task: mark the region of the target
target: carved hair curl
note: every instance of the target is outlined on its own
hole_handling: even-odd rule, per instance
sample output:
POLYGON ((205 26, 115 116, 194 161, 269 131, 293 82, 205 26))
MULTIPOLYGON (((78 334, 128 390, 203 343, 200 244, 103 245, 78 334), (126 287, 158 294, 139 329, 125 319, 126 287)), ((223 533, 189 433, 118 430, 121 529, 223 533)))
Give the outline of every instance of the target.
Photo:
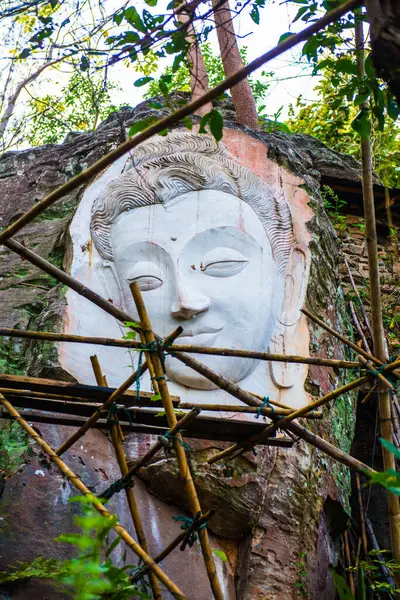
POLYGON ((143 206, 165 203, 184 193, 206 189, 218 190, 238 197, 250 205, 260 219, 270 241, 279 272, 284 272, 294 242, 292 221, 289 207, 282 193, 278 190, 274 189, 250 171, 232 159, 222 144, 217 144, 211 136, 183 131, 170 132, 166 137, 154 136, 136 148, 123 174, 109 183, 93 203, 91 219, 91 233, 98 252, 104 259, 114 260, 110 241, 111 227, 121 213, 143 206))

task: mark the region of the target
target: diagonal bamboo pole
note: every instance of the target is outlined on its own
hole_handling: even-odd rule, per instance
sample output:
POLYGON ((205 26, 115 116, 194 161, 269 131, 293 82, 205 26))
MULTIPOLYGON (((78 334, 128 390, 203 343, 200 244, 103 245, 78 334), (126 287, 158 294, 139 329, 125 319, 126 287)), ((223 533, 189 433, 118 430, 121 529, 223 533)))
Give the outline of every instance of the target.
MULTIPOLYGON (((187 536, 187 532, 185 530, 180 534, 153 559, 157 564, 167 557, 176 547, 180 545, 187 536)), ((146 565, 137 573, 131 579, 132 583, 138 581, 150 571, 146 565)), ((215 512, 214 510, 210 510, 205 513, 198 521, 198 526, 205 524, 211 518, 215 512)))
MULTIPOLYGON (((60 470, 71 483, 75 487, 84 495, 93 496, 92 492, 88 489, 77 475, 60 459, 56 453, 22 417, 6 399, 0 395, 0 402, 12 416, 58 467, 60 470)), ((118 522, 114 527, 117 533, 132 550, 152 571, 171 593, 176 600, 188 600, 181 590, 175 585, 153 560, 130 535, 118 522)), ((113 516, 103 505, 100 501, 94 501, 93 505, 96 510, 105 517, 109 518, 113 516)))
POLYGON ((152 136, 180 122, 183 118, 192 114, 199 108, 216 98, 236 84, 243 80, 250 74, 271 60, 282 54, 299 43, 306 40, 321 29, 334 22, 349 11, 362 4, 362 0, 349 0, 341 6, 332 10, 299 33, 288 37, 276 47, 257 58, 197 99, 188 104, 129 139, 96 162, 83 172, 77 175, 55 190, 42 200, 38 202, 27 212, 0 233, 0 244, 4 242, 13 236, 47 208, 64 196, 90 180, 96 175, 124 154, 152 136))
MULTIPOLYGON (((127 487, 125 490, 127 500, 133 523, 137 536, 139 544, 148 555, 149 550, 145 534, 139 512, 134 492, 133 487, 127 487)), ((112 440, 117 460, 122 476, 126 475, 128 471, 128 467, 126 457, 121 442, 120 433, 118 425, 118 421, 111 424, 111 432, 112 440)), ((95 355, 90 357, 97 384, 105 387, 106 381, 99 362, 98 357, 95 355)), ((149 580, 154 600, 162 600, 162 596, 158 581, 154 573, 150 571, 149 576, 149 580)))
MULTIPOLYGON (((184 483, 184 488, 187 495, 190 511, 194 517, 200 513, 201 515, 201 508, 183 445, 181 434, 178 432, 175 437, 174 441, 174 445, 179 467, 180 473, 184 483)), ((154 365, 154 369, 168 422, 170 428, 173 428, 177 423, 177 419, 174 410, 164 372, 162 361, 158 352, 150 352, 150 359, 154 365)), ((199 532, 200 543, 208 576, 213 594, 215 600, 224 600, 224 596, 218 579, 207 529, 201 529, 199 532)), ((141 325, 141 330, 145 338, 146 344, 154 344, 155 340, 139 286, 137 282, 133 282, 130 287, 135 303, 141 325)))
MULTIPOLYGON (((149 450, 146 454, 139 459, 124 475, 121 481, 121 487, 125 487, 124 485, 143 467, 164 447, 159 439, 149 450)), ((175 435, 189 424, 200 414, 201 410, 200 408, 196 407, 186 414, 170 429, 169 433, 170 437, 175 435)), ((111 486, 98 495, 100 498, 110 499, 117 491, 114 485, 111 486)))
MULTIPOLYGON (((207 347, 192 345, 179 345, 170 345, 169 350, 176 352, 185 352, 204 355, 215 355, 246 358, 265 361, 301 364, 308 364, 335 368, 356 369, 360 367, 359 362, 317 357, 306 357, 294 355, 287 355, 227 348, 211 347, 207 347)), ((138 341, 90 336, 79 336, 79 335, 4 328, 0 328, 0 336, 19 338, 35 339, 56 342, 66 342, 108 346, 115 347, 130 348, 140 350, 142 343, 138 341)))
POLYGON ((306 405, 288 415, 278 419, 264 429, 264 431, 251 437, 245 441, 237 443, 208 459, 208 463, 211 464, 235 454, 239 450, 244 451, 253 447, 274 434, 278 429, 285 428, 290 422, 303 416, 313 409, 325 405, 343 394, 359 387, 362 378, 360 378, 328 393, 311 404, 306 405))
MULTIPOLYGON (((385 334, 383 325, 377 240, 373 185, 373 178, 372 157, 370 140, 369 136, 361 141, 362 182, 363 192, 364 214, 365 219, 369 274, 371 321, 373 337, 373 350, 377 357, 382 363, 386 363, 385 334)), ((400 505, 398 496, 388 492, 387 495, 393 559, 396 563, 400 563, 400 505)), ((381 434, 383 439, 392 442, 390 392, 380 384, 378 395, 381 434)), ((355 25, 355 37, 358 67, 361 77, 365 76, 365 58, 363 28, 363 23, 361 17, 361 9, 356 12, 355 25)), ((396 471, 395 456, 382 446, 384 469, 396 471)), ((366 110, 370 110, 367 104, 360 107, 366 110)), ((400 576, 396 576, 398 587, 400 583, 400 576)))
MULTIPOLYGON (((101 418, 104 411, 109 409, 112 405, 132 384, 136 382, 137 376, 140 377, 143 372, 141 369, 141 373, 135 372, 129 376, 127 380, 116 390, 110 396, 93 414, 82 427, 81 427, 57 449, 56 453, 60 456, 82 437, 90 427, 91 427, 101 418)), ((173 340, 181 334, 183 328, 179 327, 166 339, 166 343, 173 340)))
POLYGON ((371 361, 380 366, 382 366, 383 362, 373 356, 346 338, 329 326, 323 321, 303 308, 302 312, 324 329, 353 349, 359 354, 360 360, 366 368, 370 369, 376 377, 378 377, 387 388, 394 391, 394 387, 382 374, 382 373, 376 370, 371 363, 371 361))

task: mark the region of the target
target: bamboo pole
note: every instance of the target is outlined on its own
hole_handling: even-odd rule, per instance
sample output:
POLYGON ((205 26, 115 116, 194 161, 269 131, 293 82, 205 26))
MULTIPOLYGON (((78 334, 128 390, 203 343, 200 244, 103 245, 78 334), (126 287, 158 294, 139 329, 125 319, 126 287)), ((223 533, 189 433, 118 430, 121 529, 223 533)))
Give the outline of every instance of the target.
POLYGON ((394 390, 393 385, 378 371, 374 368, 371 362, 382 366, 384 363, 355 344, 329 326, 323 321, 305 309, 301 309, 302 312, 324 329, 333 335, 347 345, 355 350, 359 354, 360 360, 364 365, 366 367, 372 371, 374 371, 374 375, 380 379, 388 389, 394 390))
MULTIPOLYGON (((183 531, 167 546, 152 560, 157 564, 167 557, 174 549, 180 545, 187 536, 187 532, 183 531)), ((133 584, 138 581, 149 572, 148 567, 143 567, 140 571, 133 576, 131 580, 133 584)), ((213 515, 215 511, 211 510, 205 513, 198 522, 199 526, 207 522, 213 515)))
POLYGON ((371 339, 373 338, 372 331, 368 316, 366 312, 365 308, 353 278, 351 270, 347 261, 345 257, 344 258, 345 264, 353 290, 355 293, 361 310, 363 315, 365 324, 371 339))
MULTIPOLYGON (((121 482, 122 487, 129 482, 131 478, 155 456, 164 447, 162 443, 159 439, 149 450, 146 454, 137 461, 124 475, 121 482)), ((201 410, 200 408, 196 407, 182 417, 169 431, 169 435, 173 436, 174 435, 186 427, 200 414, 201 410)), ((115 486, 111 485, 98 496, 109 500, 116 492, 115 486)))
MULTIPOLYGON (((79 428, 76 432, 59 447, 56 452, 60 456, 82 437, 90 427, 92 427, 101 417, 105 410, 108 410, 119 397, 128 390, 131 385, 136 381, 138 374, 139 373, 136 371, 128 377, 126 381, 122 383, 120 387, 112 393, 108 399, 100 406, 86 422, 83 426, 79 428)), ((166 338, 166 341, 175 339, 182 331, 182 327, 178 327, 172 334, 166 338)), ((140 376, 143 371, 138 375, 140 376)))
MULTIPOLYGON (((201 515, 201 509, 196 490, 189 467, 182 441, 181 435, 178 431, 174 440, 174 445, 180 471, 192 516, 195 517, 199 514, 201 515)), ((171 428, 177 424, 177 419, 170 396, 165 376, 161 359, 158 352, 150 352, 150 359, 153 364, 169 426, 171 428)), ((208 576, 213 594, 215 600, 224 600, 224 595, 219 583, 213 557, 207 530, 202 528, 199 532, 200 543, 208 576)), ((141 325, 141 330, 144 336, 146 344, 151 344, 155 342, 155 337, 152 331, 151 325, 139 286, 135 281, 130 287, 135 303, 141 325)))
MULTIPOLYGON (((359 362, 315 357, 307 357, 292 355, 285 355, 262 352, 234 349, 214 347, 207 347, 192 345, 172 345, 167 349, 177 353, 184 352, 205 355, 215 355, 246 358, 274 362, 278 362, 324 366, 335 368, 356 369, 360 367, 359 362)), ((4 328, 0 328, 0 336, 33 339, 56 342, 64 342, 88 344, 135 349, 140 350, 143 343, 132 340, 122 340, 109 338, 90 336, 81 336, 77 335, 35 331, 28 331, 4 328)))
MULTIPOLYGON (((386 363, 385 336, 383 324, 379 266, 373 186, 373 172, 370 139, 368 138, 361 140, 362 183, 368 259, 372 332, 373 336, 373 350, 378 360, 382 363, 386 363)), ((393 558, 395 562, 400 563, 400 506, 398 496, 388 492, 387 494, 393 558)), ((390 394, 381 384, 378 393, 381 437, 391 443, 392 441, 390 394)), ((361 76, 365 76, 363 25, 361 18, 361 10, 356 12, 355 27, 355 37, 358 67, 361 76)), ((384 447, 382 447, 384 469, 396 471, 395 456, 384 447)), ((396 577, 396 582, 400 584, 400 575, 396 577)), ((368 106, 365 104, 364 108, 368 110, 368 106)))
MULTIPOLYGON (((348 567, 351 567, 351 560, 349 544, 348 535, 347 529, 343 534, 345 557, 345 563, 346 561, 348 567)), ((355 587, 353 575, 351 572, 347 572, 348 579, 350 588, 353 595, 354 597, 355 593, 355 587)))
MULTIPOLYGON (((259 408, 247 406, 237 405, 213 404, 206 404, 179 402, 178 407, 180 409, 191 409, 195 407, 199 407, 202 410, 218 411, 223 412, 240 413, 257 414, 271 418, 272 415, 279 415, 284 416, 292 413, 295 409, 286 409, 278 408, 274 409, 265 407, 261 408, 261 405, 259 408)), ((322 411, 312 411, 304 417, 310 419, 322 419, 323 415, 322 411)))
POLYGON ((42 270, 55 278, 60 282, 67 286, 83 297, 87 299, 123 323, 136 321, 130 315, 83 284, 60 269, 56 267, 35 253, 14 240, 8 240, 4 245, 42 270))
POLYGON ((358 501, 360 513, 361 533, 361 538, 365 557, 368 553, 367 533, 366 532, 365 515, 364 508, 362 498, 361 487, 360 474, 356 473, 355 475, 357 494, 358 501))
POLYGON ((264 431, 251 437, 247 440, 233 445, 207 460, 211 464, 234 454, 239 450, 243 451, 253 447, 269 437, 275 433, 277 429, 285 428, 290 422, 303 416, 311 410, 328 403, 343 394, 355 389, 360 386, 360 381, 364 378, 360 378, 328 393, 311 404, 306 405, 286 416, 279 419, 264 429, 264 431))
POLYGON ((350 311, 352 316, 353 322, 359 335, 362 342, 365 350, 366 350, 366 352, 370 353, 370 349, 366 338, 363 331, 356 312, 352 301, 349 302, 350 311))
MULTIPOLYGON (((134 492, 133 487, 126 487, 125 492, 135 531, 140 545, 147 554, 149 554, 149 550, 145 534, 139 512, 134 492)), ((121 442, 121 434, 118 421, 111 424, 111 432, 112 440, 117 460, 122 477, 126 475, 128 471, 128 467, 126 457, 121 442)), ((90 358, 98 386, 106 386, 106 380, 101 368, 97 355, 95 355, 90 358)), ((162 600, 162 596, 158 581, 154 573, 150 571, 149 576, 149 580, 154 600, 162 600)))
MULTIPOLYGON (((71 483, 75 487, 83 494, 92 497, 93 495, 76 474, 61 460, 57 454, 21 416, 7 400, 0 394, 0 402, 12 416, 28 434, 42 449, 58 467, 63 474, 71 483)), ((117 533, 132 550, 152 571, 171 593, 176 600, 188 600, 181 590, 175 585, 153 560, 130 535, 118 522, 113 527, 117 533)), ((100 501, 94 500, 93 505, 96 510, 105 517, 110 518, 113 516, 103 505, 100 501)))
POLYGON ((271 60, 282 54, 299 43, 306 40, 321 29, 334 22, 349 11, 362 4, 362 0, 348 0, 345 4, 332 10, 299 33, 287 38, 277 46, 254 60, 197 99, 191 102, 132 137, 97 161, 87 169, 74 177, 38 202, 34 206, 0 233, 0 244, 8 240, 47 208, 64 196, 90 180, 124 154, 149 138, 178 123, 184 118, 192 114, 199 108, 216 98, 236 84, 243 80, 250 74, 271 60))

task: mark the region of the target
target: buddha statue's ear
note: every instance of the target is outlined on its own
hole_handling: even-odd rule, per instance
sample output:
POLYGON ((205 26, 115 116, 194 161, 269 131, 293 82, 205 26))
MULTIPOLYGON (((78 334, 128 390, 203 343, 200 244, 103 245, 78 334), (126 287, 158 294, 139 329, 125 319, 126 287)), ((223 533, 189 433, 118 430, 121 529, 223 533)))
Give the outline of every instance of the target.
POLYGON ((118 279, 116 272, 114 261, 102 260, 96 266, 96 272, 101 283, 107 295, 107 299, 111 300, 113 304, 125 310, 122 291, 118 279))
MULTIPOLYGON (((284 296, 277 326, 271 339, 269 348, 272 353, 288 355, 295 354, 295 339, 301 315, 301 309, 304 303, 306 293, 309 268, 309 250, 300 246, 295 246, 292 251, 289 259, 285 273, 284 286, 284 296)), ((296 366, 292 364, 279 362, 270 362, 270 369, 271 378, 276 386, 283 389, 292 387, 294 381, 296 366)))

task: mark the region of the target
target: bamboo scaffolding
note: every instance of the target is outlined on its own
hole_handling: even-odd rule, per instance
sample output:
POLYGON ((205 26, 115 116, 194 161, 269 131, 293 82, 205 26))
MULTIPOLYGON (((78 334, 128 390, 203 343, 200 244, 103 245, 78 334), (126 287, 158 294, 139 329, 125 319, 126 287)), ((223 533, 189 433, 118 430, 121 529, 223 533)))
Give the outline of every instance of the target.
MULTIPOLYGON (((184 541, 187 536, 187 532, 185 530, 180 534, 153 559, 156 564, 157 564, 167 557, 176 548, 184 541)), ((137 582, 149 572, 148 566, 144 567, 131 578, 132 583, 137 582)), ((205 513, 198 521, 198 526, 205 524, 213 515, 215 511, 210 510, 205 513)))
MULTIPOLYGON (((168 351, 172 351, 177 353, 184 352, 205 355, 215 355, 231 357, 239 357, 274 362, 278 362, 324 366, 335 368, 354 369, 360 368, 359 362, 351 361, 313 357, 307 357, 292 355, 285 355, 236 349, 207 347, 192 345, 172 345, 168 346, 168 351)), ((57 333, 0 328, 0 336, 33 339, 56 342, 77 343, 99 345, 141 350, 143 343, 132 340, 122 340, 110 338, 57 333)))
MULTIPOLYGON (((193 518, 200 514, 201 516, 201 509, 196 490, 189 467, 180 432, 178 432, 174 439, 174 446, 181 476, 184 483, 185 492, 187 496, 191 514, 193 518)), ((167 416, 169 427, 172 428, 177 424, 177 419, 174 410, 164 372, 162 361, 158 352, 149 353, 150 359, 153 364, 159 387, 160 393, 167 416)), ((207 572, 213 594, 215 600, 224 600, 224 595, 220 586, 213 558, 212 551, 208 535, 207 529, 201 529, 199 532, 200 543, 207 572)), ((156 341, 150 323, 139 286, 137 282, 133 282, 130 287, 139 317, 141 325, 141 329, 147 345, 152 344, 156 341)))
MULTIPOLYGON (((71 484, 79 490, 83 494, 87 496, 93 497, 93 495, 76 474, 61 460, 57 454, 21 416, 7 400, 0 394, 0 402, 28 434, 42 449, 58 467, 71 484)), ((139 558, 147 565, 173 596, 177 600, 188 600, 181 590, 174 584, 164 572, 130 535, 118 522, 113 527, 116 532, 139 558)), ((100 501, 94 500, 93 505, 96 510, 105 517, 110 518, 113 516, 103 505, 100 501)))
MULTIPOLYGON (((82 427, 78 430, 58 448, 56 452, 60 456, 82 437, 86 432, 101 416, 104 411, 109 409, 118 398, 134 383, 135 383, 138 375, 137 370, 134 373, 130 375, 126 381, 122 383, 120 387, 98 408, 82 427)), ((183 328, 179 327, 166 338, 166 342, 171 341, 180 335, 183 328)))
POLYGON ((383 375, 381 372, 377 371, 371 363, 372 362, 382 367, 384 363, 355 344, 329 326, 323 321, 303 308, 302 312, 321 327, 353 349, 359 354, 360 360, 368 369, 372 371, 374 375, 380 379, 382 383, 384 383, 387 388, 393 391, 394 387, 383 375))
POLYGON ((46 209, 64 196, 90 180, 120 157, 144 141, 166 129, 178 123, 184 118, 191 115, 198 109, 219 96, 237 83, 243 80, 250 74, 271 60, 282 54, 299 43, 306 40, 314 34, 356 7, 362 5, 362 0, 349 0, 341 6, 332 10, 299 33, 288 37, 277 46, 263 54, 207 92, 203 95, 147 128, 126 141, 93 164, 87 169, 74 177, 38 202, 29 210, 0 233, 0 240, 3 244, 46 209))
POLYGON ((277 429, 285 428, 292 421, 303 416, 312 409, 325 405, 336 398, 360 386, 360 382, 365 378, 360 378, 328 393, 311 404, 306 405, 286 416, 279 419, 267 427, 261 434, 257 434, 245 442, 241 442, 237 443, 208 459, 208 463, 212 464, 222 459, 231 456, 240 450, 250 449, 265 439, 275 434, 277 429))
MULTIPOLYGON (((139 512, 134 491, 132 487, 126 487, 125 492, 135 531, 140 545, 147 554, 149 554, 149 549, 139 512)), ((121 432, 118 421, 111 423, 111 432, 112 440, 117 460, 122 477, 126 475, 128 471, 128 467, 126 458, 121 441, 121 432)), ((97 384, 100 386, 106 386, 106 381, 99 362, 98 357, 95 355, 90 357, 97 384)), ((154 600, 162 600, 162 596, 158 581, 154 573, 150 571, 149 576, 149 580, 154 600)))
MULTIPOLYGON (((373 345, 373 350, 378 360, 382 363, 386 363, 385 336, 383 324, 379 265, 373 185, 373 172, 370 137, 361 140, 361 154, 364 215, 366 227, 366 236, 368 260, 370 295, 371 318, 373 345)), ((400 563, 400 505, 398 496, 387 491, 389 517, 393 558, 395 562, 400 563)), ((392 443, 391 410, 390 393, 380 385, 378 391, 378 397, 381 437, 392 443)), ((355 37, 358 69, 361 77, 365 76, 365 59, 362 11, 357 9, 355 21, 355 37)), ((396 471, 395 457, 386 447, 382 447, 384 469, 396 471)), ((400 585, 400 575, 396 575, 396 583, 400 585)), ((363 104, 364 109, 370 110, 368 105, 363 104)))
MULTIPOLYGON (((130 481, 131 478, 155 456, 158 452, 164 448, 163 443, 159 440, 150 448, 148 452, 135 463, 123 476, 121 484, 123 485, 130 481)), ((195 407, 190 412, 186 414, 170 429, 168 433, 170 436, 174 435, 183 429, 200 414, 201 410, 199 407, 195 407)), ((115 488, 111 485, 98 496, 108 500, 116 493, 115 488)))

